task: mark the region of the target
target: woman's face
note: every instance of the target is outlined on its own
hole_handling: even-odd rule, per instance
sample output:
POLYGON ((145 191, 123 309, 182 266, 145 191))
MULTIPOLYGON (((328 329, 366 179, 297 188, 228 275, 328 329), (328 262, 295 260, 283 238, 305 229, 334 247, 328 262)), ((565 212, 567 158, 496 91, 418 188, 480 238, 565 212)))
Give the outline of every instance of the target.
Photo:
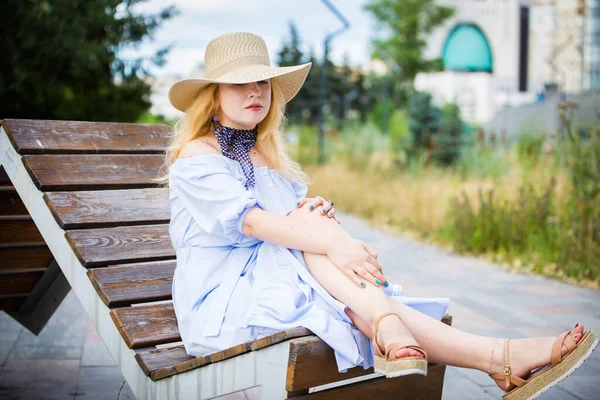
POLYGON ((269 80, 243 84, 219 84, 219 97, 221 112, 219 119, 222 125, 237 129, 243 129, 247 130, 256 128, 254 127, 265 118, 269 110, 271 102, 271 84, 269 80))

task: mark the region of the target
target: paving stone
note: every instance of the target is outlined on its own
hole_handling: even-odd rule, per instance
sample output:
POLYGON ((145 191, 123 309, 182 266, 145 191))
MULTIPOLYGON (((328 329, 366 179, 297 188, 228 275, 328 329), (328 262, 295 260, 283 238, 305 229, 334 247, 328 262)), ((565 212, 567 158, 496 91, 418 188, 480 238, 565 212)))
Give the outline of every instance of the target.
POLYGON ((9 332, 20 332, 22 328, 23 329, 21 325, 11 317, 3 311, 0 311, 0 333, 9 332))
POLYGON ((91 322, 92 321, 87 321, 86 331, 81 360, 81 365, 86 367, 97 366, 109 366, 107 367, 115 366, 116 364, 102 340, 91 322))
POLYGON ((20 332, 21 331, 0 331, 0 365, 4 364, 14 345, 20 332))
POLYGON ((58 400, 73 399, 76 389, 79 372, 79 360, 49 360, 41 359, 39 360, 8 360, 2 368, 1 372, 0 399, 13 399, 58 400))
MULTIPOLYGON (((93 400, 112 400, 116 399, 119 390, 124 380, 123 376, 116 366, 110 367, 81 367, 79 374, 77 385, 77 390, 75 399, 80 400, 86 399, 93 400)), ((134 400, 135 396, 126 382, 119 396, 119 400, 134 400)))
POLYGON ((64 300, 50 319, 47 324, 37 336, 25 329, 21 331, 12 351, 9 356, 9 359, 46 359, 50 360, 73 359, 79 360, 81 358, 82 350, 85 334, 85 329, 87 317, 78 299, 71 292, 64 300))
POLYGON ((447 367, 446 370, 443 389, 442 400, 491 400, 497 398, 491 394, 488 388, 481 387, 469 380, 457 371, 457 369, 452 367, 447 367))

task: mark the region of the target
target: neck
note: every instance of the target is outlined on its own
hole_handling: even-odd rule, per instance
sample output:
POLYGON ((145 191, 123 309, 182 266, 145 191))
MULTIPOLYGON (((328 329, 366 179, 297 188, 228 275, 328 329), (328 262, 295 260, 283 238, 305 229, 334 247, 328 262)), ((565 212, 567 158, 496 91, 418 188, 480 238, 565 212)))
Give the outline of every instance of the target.
POLYGON ((219 120, 220 125, 221 125, 228 128, 240 130, 252 130, 256 128, 256 126, 251 126, 239 124, 229 119, 224 117, 220 117, 219 120))

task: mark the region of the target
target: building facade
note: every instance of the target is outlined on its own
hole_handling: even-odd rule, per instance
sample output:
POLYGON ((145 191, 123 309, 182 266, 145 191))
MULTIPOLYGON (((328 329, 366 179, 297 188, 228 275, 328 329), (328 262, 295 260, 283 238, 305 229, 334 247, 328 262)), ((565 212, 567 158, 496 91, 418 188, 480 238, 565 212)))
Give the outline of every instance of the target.
POLYGON ((600 0, 438 0, 438 4, 455 8, 455 15, 429 37, 425 56, 430 58, 441 57, 444 65, 444 72, 419 74, 415 80, 416 89, 430 91, 437 103, 455 102, 460 106, 464 120, 484 124, 493 119, 498 110, 544 100, 544 86, 550 83, 557 83, 560 91, 570 93, 600 89, 600 0))

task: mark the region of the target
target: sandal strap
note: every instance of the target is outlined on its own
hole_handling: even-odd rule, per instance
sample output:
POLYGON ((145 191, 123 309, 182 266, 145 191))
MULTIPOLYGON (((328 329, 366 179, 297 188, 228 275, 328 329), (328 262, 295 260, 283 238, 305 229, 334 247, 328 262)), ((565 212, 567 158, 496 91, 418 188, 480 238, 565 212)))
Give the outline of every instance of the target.
POLYGON ((562 361, 562 345, 566 346, 568 351, 567 354, 574 350, 577 346, 577 344, 573 338, 569 335, 570 331, 567 331, 558 336, 553 345, 551 355, 551 365, 554 366, 558 364, 562 361))
POLYGON ((377 339, 378 327, 380 323, 383 319, 384 318, 390 315, 393 315, 397 316, 402 322, 402 320, 398 314, 392 312, 388 312, 381 315, 379 317, 376 321, 373 328, 373 333, 372 340, 373 346, 375 349, 376 355, 380 357, 384 357, 384 355, 381 350, 378 344, 377 343, 377 339))
MULTIPOLYGON (((394 352, 391 357, 390 354, 393 350, 397 351, 403 349, 410 349, 415 350, 421 353, 424 357, 426 359, 428 358, 427 354, 424 349, 423 350, 420 346, 414 345, 407 345, 401 346, 397 343, 392 343, 387 347, 386 352, 386 358, 390 360, 394 360, 397 359, 394 352)), ((421 357, 416 357, 412 356, 414 357, 401 357, 404 358, 419 358, 421 357)))
POLYGON ((510 338, 506 338, 504 344, 504 359, 503 357, 504 365, 504 369, 503 373, 490 374, 490 377, 495 380, 505 379, 505 385, 508 389, 511 383, 518 387, 522 387, 528 382, 523 379, 513 375, 510 364, 509 353, 509 346, 510 338))
MULTIPOLYGON (((511 383, 517 386, 517 387, 521 387, 525 385, 527 381, 523 379, 516 376, 510 375, 509 375, 506 388, 511 383)), ((493 374, 489 376, 494 380, 506 379, 507 378, 505 374, 503 373, 499 373, 497 374, 493 374)))

